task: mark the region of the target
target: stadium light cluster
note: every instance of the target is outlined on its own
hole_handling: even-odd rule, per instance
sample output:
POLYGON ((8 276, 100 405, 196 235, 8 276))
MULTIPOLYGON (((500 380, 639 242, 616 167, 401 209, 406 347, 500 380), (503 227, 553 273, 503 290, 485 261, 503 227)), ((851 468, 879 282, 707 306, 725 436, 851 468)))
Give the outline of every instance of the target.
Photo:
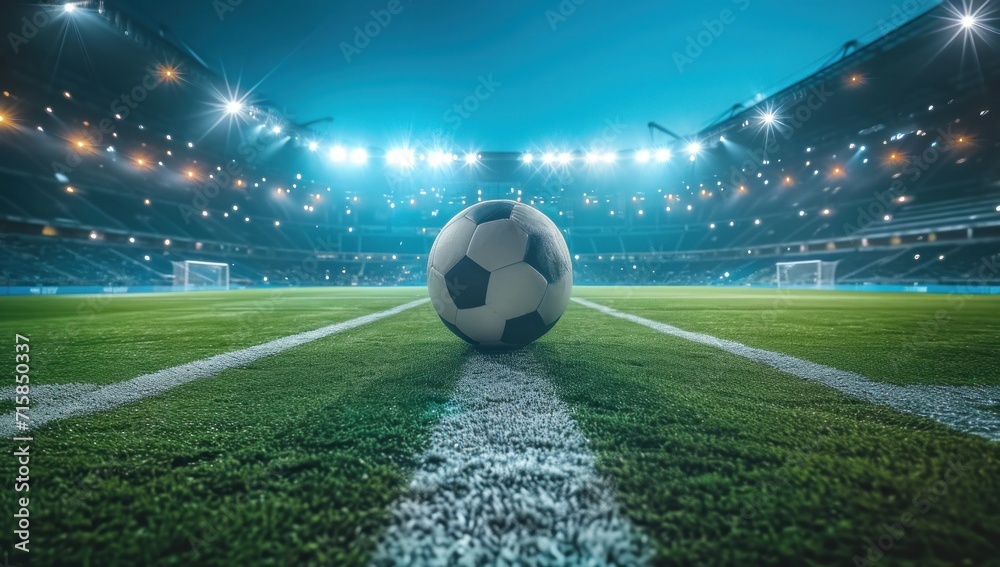
POLYGON ((427 163, 433 167, 440 167, 457 160, 457 155, 443 150, 434 150, 427 154, 425 158, 422 155, 422 159, 426 159, 427 163))
POLYGON ((368 153, 366 149, 359 147, 353 149, 350 154, 350 161, 353 163, 358 165, 363 164, 368 160, 368 153))
POLYGON ((609 164, 614 163, 617 159, 617 155, 614 151, 601 152, 591 151, 586 154, 585 159, 588 164, 596 164, 600 163, 609 164))
POLYGON ((342 146, 332 146, 329 152, 329 156, 332 162, 338 163, 346 161, 348 156, 348 150, 342 146))
POLYGON ((391 165, 402 167, 411 167, 416 163, 415 154, 413 150, 406 148, 397 148, 389 151, 386 155, 386 161, 391 165))
POLYGON ((988 40, 988 34, 997 35, 1000 31, 995 27, 989 24, 993 19, 988 17, 992 12, 989 8, 990 2, 984 2, 974 9, 963 1, 963 6, 959 8, 953 4, 946 4, 945 8, 951 15, 947 18, 952 22, 950 27, 957 29, 950 39, 949 44, 962 36, 964 45, 974 45, 975 39, 988 40))
POLYGON ((227 101, 225 106, 225 110, 227 114, 232 115, 236 115, 242 112, 244 108, 242 101, 234 99, 227 101))
MULTIPOLYGON (((614 164, 620 159, 631 157, 631 161, 638 164, 663 163, 670 161, 673 154, 670 148, 653 146, 636 150, 608 151, 580 151, 557 146, 543 152, 537 147, 532 151, 523 152, 516 157, 522 165, 534 165, 540 162, 553 168, 566 167, 572 164, 584 163, 593 166, 614 164)), ((423 154, 408 148, 397 148, 384 153, 377 149, 374 156, 376 160, 384 159, 386 164, 398 167, 412 167, 422 162, 437 167, 443 167, 458 161, 460 155, 467 166, 479 164, 483 159, 483 154, 475 152, 456 153, 448 149, 437 149, 423 154)), ((326 146, 315 140, 310 140, 306 143, 310 152, 318 152, 321 148, 328 151, 330 162, 339 163, 363 164, 371 160, 368 149, 360 146, 351 148, 340 145, 326 146)), ((784 166, 773 166, 766 160, 758 166, 761 171, 756 172, 756 178, 746 181, 753 191, 768 185, 770 180, 776 180, 776 186, 780 186, 783 178, 785 187, 791 185, 792 176, 786 174, 784 166)), ((819 179, 852 174, 858 162, 851 163, 850 159, 835 161, 836 155, 833 155, 831 161, 817 161, 816 169, 809 168, 818 175, 822 172, 827 173, 819 179)), ((709 148, 716 148, 713 134, 711 146, 699 140, 681 141, 670 146, 677 154, 689 156, 693 160, 709 148)), ((249 115, 254 111, 253 107, 244 102, 245 97, 230 95, 222 105, 223 116, 249 115)), ((258 127, 266 136, 267 132, 278 135, 288 130, 287 138, 292 137, 298 127, 287 122, 275 121, 272 117, 258 127)), ((781 115, 771 108, 765 107, 759 113, 758 126, 770 128, 781 124, 781 115)), ((620 208, 616 211, 608 202, 594 199, 586 204, 601 205, 601 214, 626 218, 628 211, 620 208)), ((130 162, 145 167, 157 163, 162 166, 164 162, 157 162, 152 153, 139 158, 123 149, 123 154, 133 158, 130 162)), ((966 30, 976 29, 986 21, 981 16, 968 15, 962 22, 962 28, 966 30)), ((433 192, 430 193, 439 203, 456 204, 466 204, 466 196, 462 195, 446 199, 442 193, 433 192)), ((199 166, 194 166, 194 170, 190 169, 178 169, 176 172, 193 180, 197 177, 193 171, 198 170, 197 176, 201 181, 207 172, 199 166)), ((657 217, 664 211, 659 207, 646 209, 638 208, 631 210, 636 216, 657 217)), ((405 199, 401 196, 396 196, 385 201, 389 208, 395 208, 396 204, 406 201, 412 206, 417 206, 417 201, 407 195, 405 199)), ((717 193, 705 190, 704 183, 699 187, 701 196, 710 199, 712 195, 731 194, 727 189, 735 189, 735 186, 717 189, 717 193)), ((681 214, 685 206, 688 212, 692 211, 692 205, 674 203, 674 215, 681 214)), ((897 142, 905 138, 909 141, 911 132, 896 133, 888 142, 897 142)), ((738 143, 738 137, 732 136, 730 141, 724 136, 719 136, 719 142, 725 144, 738 143)), ((761 220, 751 218, 737 219, 741 225, 755 220, 754 224, 760 226, 761 220)), ((806 185, 805 173, 799 173, 794 177, 799 180, 796 185, 806 185)), ((536 196, 525 194, 524 199, 533 203, 537 198, 539 203, 544 202, 536 196)), ((9 117, 0 114, 0 124, 12 122, 9 117)), ((176 76, 179 72, 174 68, 166 68, 165 73, 176 76)), ((796 208, 792 213, 799 212, 799 217, 805 217, 805 209, 796 208)), ((814 149, 821 150, 825 154, 827 149, 807 147, 805 152, 810 153, 814 149)), ((80 144, 87 145, 82 140, 76 139, 77 148, 84 149, 80 144)), ((735 193, 744 193, 748 190, 741 185, 735 193)), ((818 215, 830 215, 829 209, 823 209, 818 215)), ((314 205, 304 205, 304 211, 309 212, 314 205)), ((699 189, 691 189, 690 185, 686 188, 691 195, 699 189)), ((825 159, 815 153, 811 157, 817 160, 825 159)), ((73 99, 67 90, 62 98, 73 99)), ((707 209, 699 205, 697 215, 707 209)), ((53 115, 53 107, 46 107, 47 112, 53 115)), ((292 190, 285 190, 278 194, 288 195, 292 190)), ((116 144, 121 143, 123 148, 128 148, 121 139, 116 144)), ((494 156, 487 154, 485 159, 492 160, 494 156)), ((228 218, 223 215, 213 215, 217 218, 228 218)), ((929 104, 928 111, 932 111, 935 107, 929 104)), ((855 149, 855 143, 850 143, 850 149, 855 149)), ((865 151, 865 146, 860 146, 859 152, 865 151)), ((207 217, 207 211, 202 211, 202 216, 207 217)), ((171 151, 167 149, 166 154, 172 156, 171 151)), ((188 143, 188 148, 193 148, 193 144, 188 143)), ((706 217, 698 222, 710 220, 706 217)), ((273 184, 267 191, 273 191, 273 184)), ((810 166, 811 162, 806 162, 806 167, 810 166)), ((290 184, 293 189, 297 189, 294 184, 290 184)), ((257 187, 258 183, 254 182, 252 186, 257 187)), ((666 211, 670 212, 671 208, 667 206, 666 211)), ((811 207, 810 211, 820 210, 811 207)), ((901 196, 899 202, 905 202, 901 196)), ((520 201, 520 190, 517 197, 520 201)), ((855 139, 860 143, 863 139, 855 139)), ((897 147, 889 144, 889 148, 897 147)), ((733 222, 729 222, 729 226, 733 226, 733 222)), ((717 224, 713 221, 712 228, 717 224)), ((873 161, 878 159, 873 155, 873 161)), ((898 163, 903 163, 904 157, 898 163)), ((213 178, 210 173, 207 178, 213 178)), ((705 178, 699 181, 709 181, 705 178)), ((236 186, 242 186, 238 181, 236 186)), ((780 163, 781 158, 775 160, 780 163)), ((269 218, 264 222, 271 222, 269 218)), ((870 144, 877 143, 871 140, 870 144)), ((478 198, 482 199, 481 192, 478 198)), ((167 135, 168 142, 171 137, 167 135)))

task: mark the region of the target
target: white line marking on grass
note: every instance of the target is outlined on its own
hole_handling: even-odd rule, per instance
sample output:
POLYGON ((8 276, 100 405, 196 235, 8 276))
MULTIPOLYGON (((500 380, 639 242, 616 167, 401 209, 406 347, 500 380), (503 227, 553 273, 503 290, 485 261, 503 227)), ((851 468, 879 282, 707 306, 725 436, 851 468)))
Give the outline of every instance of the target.
POLYGON ((626 313, 579 298, 572 298, 578 303, 609 315, 630 321, 673 336, 718 348, 725 351, 766 365, 801 378, 817 382, 863 401, 889 406, 899 411, 910 413, 935 420, 954 429, 996 441, 1000 439, 1000 414, 996 411, 1000 404, 1000 386, 981 386, 977 387, 912 385, 904 386, 878 382, 857 373, 845 371, 775 352, 749 347, 740 343, 686 330, 626 313), (995 411, 988 410, 991 405, 995 411))
MULTIPOLYGON (((27 413, 31 430, 50 422, 110 409, 135 402, 197 379, 213 376, 231 368, 244 366, 257 360, 325 337, 343 332, 400 313, 429 301, 429 299, 420 299, 386 310, 305 332, 277 339, 255 346, 180 365, 113 384, 89 388, 81 384, 69 384, 61 386, 32 386, 31 391, 41 390, 42 396, 34 400, 27 413), (74 392, 79 395, 65 395, 69 392, 74 392)), ((8 437, 16 433, 26 434, 16 428, 14 412, 0 415, 0 435, 8 437)))
POLYGON ((599 477, 585 438, 528 352, 495 355, 476 354, 465 364, 448 412, 435 427, 428 447, 405 495, 391 507, 393 519, 372 561, 376 565, 575 565, 642 564, 648 560, 642 549, 645 540, 620 512, 610 487, 599 477))

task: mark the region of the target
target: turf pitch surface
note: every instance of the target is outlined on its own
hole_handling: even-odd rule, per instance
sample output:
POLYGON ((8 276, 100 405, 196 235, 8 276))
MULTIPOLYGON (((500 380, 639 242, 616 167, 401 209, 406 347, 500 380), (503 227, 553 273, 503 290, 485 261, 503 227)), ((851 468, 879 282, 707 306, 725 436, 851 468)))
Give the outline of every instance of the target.
MULTIPOLYGON (((742 357, 571 304, 559 326, 526 350, 536 379, 548 385, 586 440, 598 473, 613 493, 623 516, 644 536, 653 563, 939 565, 996 561, 1000 538, 1000 447, 995 443, 883 405, 872 404, 742 357)), ((59 420, 32 432, 32 564, 363 564, 369 562, 393 521, 393 504, 405 501, 438 426, 454 409, 464 367, 475 354, 442 326, 428 304, 181 385, 111 411, 59 420)), ((803 359, 894 385, 999 386, 996 346, 1000 335, 1000 298, 989 297, 675 288, 578 288, 575 296, 655 321, 803 359)), ((271 290, 107 298, 53 297, 0 298, 3 334, 31 337, 31 385, 105 385, 379 312, 422 298, 424 289, 271 290)), ((13 510, 16 493, 0 490, 2 509, 13 510)), ((15 476, 13 457, 0 463, 5 479, 15 476)), ((13 533, 0 531, 2 549, 11 550, 13 533)))

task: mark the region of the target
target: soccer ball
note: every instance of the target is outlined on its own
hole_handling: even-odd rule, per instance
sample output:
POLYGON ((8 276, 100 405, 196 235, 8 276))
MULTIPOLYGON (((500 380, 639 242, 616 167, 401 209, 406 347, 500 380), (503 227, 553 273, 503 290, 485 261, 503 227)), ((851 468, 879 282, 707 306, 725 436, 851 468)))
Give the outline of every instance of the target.
POLYGON ((485 349, 508 349, 523 346, 539 338, 555 325, 567 306, 572 288, 572 268, 566 243, 555 224, 541 212, 527 205, 507 200, 496 200, 477 203, 461 212, 445 225, 433 243, 428 261, 428 287, 433 306, 443 322, 454 334, 475 346, 485 349))

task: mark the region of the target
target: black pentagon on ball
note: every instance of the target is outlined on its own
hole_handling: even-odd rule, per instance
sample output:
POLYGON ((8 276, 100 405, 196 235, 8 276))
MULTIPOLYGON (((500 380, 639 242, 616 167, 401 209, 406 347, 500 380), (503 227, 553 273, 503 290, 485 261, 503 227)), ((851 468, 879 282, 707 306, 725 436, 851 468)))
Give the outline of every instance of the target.
POLYGON ((478 225, 487 222, 506 219, 509 219, 516 203, 514 201, 502 200, 496 201, 488 201, 480 203, 472 207, 465 216, 478 225))
POLYGON ((536 310, 534 312, 515 318, 507 320, 501 340, 504 343, 515 345, 525 345, 539 338, 554 326, 555 322, 550 325, 546 325, 540 314, 536 310))
POLYGON ((444 275, 444 279, 449 294, 458 309, 470 309, 486 305, 486 295, 490 273, 466 255, 444 275))
POLYGON ((570 272, 571 267, 563 256, 559 254, 561 242, 554 240, 560 236, 536 232, 529 235, 524 261, 541 274, 549 284, 559 280, 566 274, 570 272))

